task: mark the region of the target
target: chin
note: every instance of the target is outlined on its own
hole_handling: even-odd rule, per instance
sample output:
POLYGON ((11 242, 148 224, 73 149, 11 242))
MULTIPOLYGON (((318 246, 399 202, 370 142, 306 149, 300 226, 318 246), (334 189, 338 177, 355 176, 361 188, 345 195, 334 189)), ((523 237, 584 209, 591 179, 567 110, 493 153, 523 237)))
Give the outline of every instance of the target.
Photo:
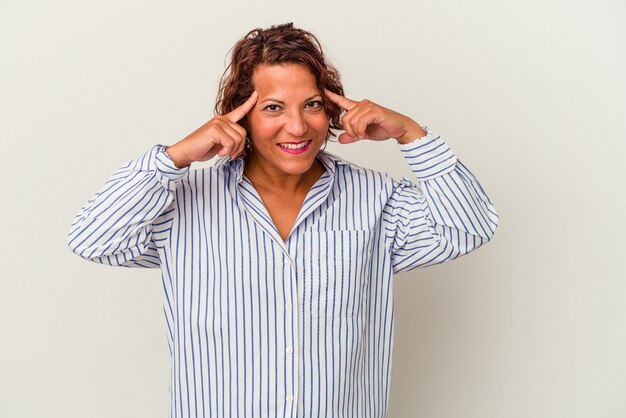
MULTIPOLYGON (((317 155, 320 151, 322 144, 317 144, 313 141, 305 151, 299 154, 295 153, 293 154, 282 149, 276 149, 277 157, 275 160, 277 167, 282 171, 288 174, 303 174, 311 169, 315 161, 317 155)), ((292 152, 299 152, 296 150, 292 150, 292 152)))
POLYGON ((315 161, 315 155, 305 159, 299 159, 296 161, 281 161, 277 166, 280 170, 286 174, 295 175, 300 175, 304 174, 309 171, 312 167, 315 161))

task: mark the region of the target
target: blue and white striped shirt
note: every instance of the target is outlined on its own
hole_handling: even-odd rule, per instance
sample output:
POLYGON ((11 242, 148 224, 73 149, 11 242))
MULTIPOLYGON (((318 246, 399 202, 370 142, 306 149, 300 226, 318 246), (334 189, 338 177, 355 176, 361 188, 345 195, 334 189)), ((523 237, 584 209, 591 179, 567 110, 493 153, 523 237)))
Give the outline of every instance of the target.
POLYGON ((79 212, 69 231, 69 245, 76 254, 93 261, 114 266, 161 268, 164 293, 164 309, 171 360, 170 417, 383 417, 387 413, 394 342, 393 274, 453 259, 479 247, 492 237, 499 217, 480 184, 438 136, 426 128, 427 136, 399 148, 415 175, 419 188, 407 179, 397 182, 387 175, 355 166, 323 151, 318 156, 326 171, 308 193, 287 241, 282 240, 252 183, 243 175, 244 161, 221 158, 212 168, 178 170, 160 145, 147 153, 122 167, 79 212))

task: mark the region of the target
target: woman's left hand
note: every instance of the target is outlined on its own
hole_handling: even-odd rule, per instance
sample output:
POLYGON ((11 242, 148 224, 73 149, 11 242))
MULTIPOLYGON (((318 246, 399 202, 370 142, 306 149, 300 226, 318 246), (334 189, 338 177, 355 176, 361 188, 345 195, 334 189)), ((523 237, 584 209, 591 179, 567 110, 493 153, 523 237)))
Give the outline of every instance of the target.
POLYGON ((368 100, 355 101, 325 89, 324 92, 327 98, 347 112, 341 117, 345 132, 338 136, 339 142, 343 144, 351 143, 363 139, 367 139, 379 141, 394 138, 400 143, 406 144, 418 138, 425 136, 426 132, 411 118, 376 104, 368 100))

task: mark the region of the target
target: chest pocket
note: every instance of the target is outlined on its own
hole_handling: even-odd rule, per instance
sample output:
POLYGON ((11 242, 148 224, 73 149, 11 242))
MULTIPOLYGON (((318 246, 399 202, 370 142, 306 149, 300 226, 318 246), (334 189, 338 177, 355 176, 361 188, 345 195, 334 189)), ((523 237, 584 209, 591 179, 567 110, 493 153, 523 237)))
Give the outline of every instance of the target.
POLYGON ((355 231, 309 231, 304 234, 303 239, 304 265, 308 267, 303 271, 304 283, 304 299, 305 307, 309 308, 312 315, 338 318, 360 316, 366 314, 371 269, 372 231, 362 230, 355 231))

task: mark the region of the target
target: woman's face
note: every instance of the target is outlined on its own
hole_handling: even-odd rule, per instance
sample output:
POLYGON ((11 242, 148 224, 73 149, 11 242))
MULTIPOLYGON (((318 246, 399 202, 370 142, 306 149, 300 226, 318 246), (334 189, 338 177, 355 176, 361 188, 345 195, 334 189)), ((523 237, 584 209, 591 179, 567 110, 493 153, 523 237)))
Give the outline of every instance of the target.
POLYGON ((317 86, 315 78, 306 67, 296 64, 260 66, 255 69, 253 81, 258 97, 256 104, 247 115, 247 128, 253 149, 250 157, 266 171, 272 171, 278 174, 291 174, 298 175, 307 172, 312 166, 316 156, 326 139, 329 126, 329 121, 324 109, 323 97, 317 86))

